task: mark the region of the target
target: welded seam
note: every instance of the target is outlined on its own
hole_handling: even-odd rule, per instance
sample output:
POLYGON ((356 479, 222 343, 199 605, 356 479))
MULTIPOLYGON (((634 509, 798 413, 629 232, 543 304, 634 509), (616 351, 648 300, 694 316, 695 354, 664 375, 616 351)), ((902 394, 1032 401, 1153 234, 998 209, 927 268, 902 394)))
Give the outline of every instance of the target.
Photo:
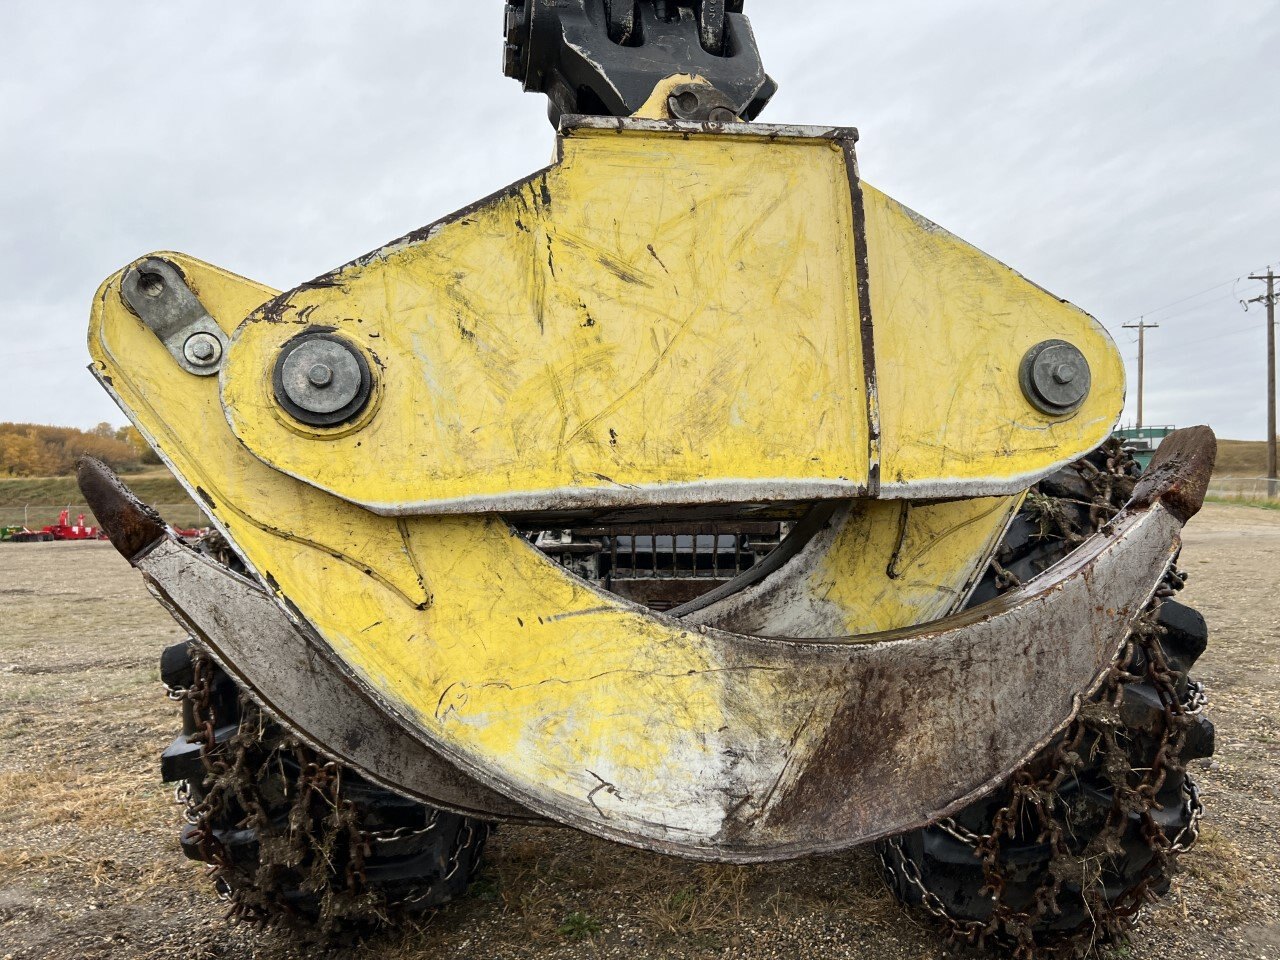
POLYGON ((840 139, 849 183, 853 223, 855 266, 864 380, 866 393, 866 409, 868 429, 868 489, 870 498, 879 498, 882 446, 874 331, 870 290, 869 259, 864 198, 856 158, 856 137, 840 139))

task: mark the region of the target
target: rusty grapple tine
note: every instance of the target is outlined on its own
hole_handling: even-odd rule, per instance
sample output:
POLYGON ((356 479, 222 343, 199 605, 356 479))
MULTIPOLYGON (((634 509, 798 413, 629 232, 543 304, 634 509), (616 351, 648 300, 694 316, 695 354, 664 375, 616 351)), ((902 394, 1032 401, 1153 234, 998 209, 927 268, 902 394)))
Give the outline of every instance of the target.
POLYGON ((253 697, 258 704, 299 739, 328 756, 341 758, 371 781, 416 800, 457 813, 530 823, 544 821, 505 797, 477 783, 418 742, 403 735, 397 724, 362 696, 319 655, 307 637, 260 587, 194 550, 173 536, 156 511, 140 501, 108 466, 93 458, 80 459, 77 480, 86 501, 114 546, 144 577, 151 593, 202 648, 253 697))
MULTIPOLYGON (((372 694, 400 719, 405 733, 431 745, 478 781, 551 819, 613 840, 694 859, 745 863, 780 860, 846 848, 925 825, 955 812, 1004 782, 1063 731, 1108 672, 1133 625, 1157 589, 1180 545, 1179 528, 1201 505, 1216 446, 1211 430, 1198 428, 1173 437, 1124 511, 1058 565, 991 603, 930 624, 849 640, 768 638, 700 625, 696 634, 715 652, 724 723, 692 732, 680 691, 665 691, 661 703, 637 699, 616 721, 652 720, 651 736, 704 737, 715 749, 674 758, 684 766, 678 780, 646 781, 628 765, 629 754, 607 741, 596 744, 580 761, 596 781, 579 795, 550 779, 524 779, 518 765, 502 754, 481 759, 453 750, 440 730, 467 717, 466 695, 482 689, 474 684, 433 716, 415 716, 396 704, 394 690, 372 694), (796 719, 786 739, 760 736, 771 712, 796 719)), ((474 721, 481 730, 504 716, 496 709, 474 721)), ((658 630, 680 623, 651 614, 658 630)), ((498 681, 483 689, 510 689, 498 681)))
POLYGON ((1216 461, 1217 446, 1215 434, 1210 427, 1202 425, 1178 430, 1169 435, 1158 447, 1150 465, 1137 484, 1128 509, 1142 509, 1159 502, 1184 525, 1202 508, 1216 461))
POLYGON ((83 457, 77 461, 77 482, 86 502, 100 526, 120 554, 132 564, 169 536, 166 525, 158 512, 138 499, 109 467, 95 458, 83 457))

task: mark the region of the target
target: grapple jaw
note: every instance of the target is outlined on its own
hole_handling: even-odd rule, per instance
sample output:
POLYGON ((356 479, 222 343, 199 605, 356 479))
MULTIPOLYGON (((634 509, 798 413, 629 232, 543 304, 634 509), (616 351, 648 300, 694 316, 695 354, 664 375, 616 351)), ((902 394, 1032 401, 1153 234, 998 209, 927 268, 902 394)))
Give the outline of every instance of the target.
MULTIPOLYGON (((395 791, 458 812, 526 823, 546 818, 640 846, 696 858, 748 863, 834 850, 902 832, 949 815, 997 785, 1059 733, 1112 668, 1132 623, 1153 595, 1179 546, 1179 529, 1203 502, 1216 448, 1211 430, 1202 427, 1177 432, 1166 441, 1123 512, 1058 566, 994 602, 933 623, 852 640, 796 641, 747 637, 701 626, 694 635, 716 647, 738 707, 731 730, 717 730, 721 750, 734 758, 737 777, 649 785, 643 819, 630 816, 621 786, 603 778, 583 797, 564 793, 551 783, 514 782, 510 771, 462 757, 389 697, 376 695, 296 610, 176 538, 97 460, 80 463, 81 486, 116 547, 143 573, 152 591, 181 624, 277 718, 306 741, 395 791), (783 750, 762 734, 768 708, 752 678, 764 674, 771 694, 784 690, 804 705, 804 715, 783 750), (700 802, 721 815, 715 832, 694 832, 683 807, 692 786, 700 802)), ((741 609, 723 600, 701 607, 700 620, 731 628, 741 609)), ((627 769, 626 760, 602 754, 594 766, 627 769)), ((652 710, 648 720, 660 736, 664 719, 652 710)), ((654 616, 656 623, 678 632, 682 624, 654 616)), ((707 775, 691 766, 686 776, 707 775)))
POLYGON ((843 848, 932 822, 999 783, 1061 730, 1103 675, 1177 552, 1179 528, 1202 502, 1215 441, 1205 427, 1169 439, 1127 510, 1057 567, 986 606, 960 612, 1031 484, 1104 442, 1123 404, 1123 364, 1098 322, 860 182, 851 131, 582 118, 564 121, 558 163, 486 201, 284 294, 175 253, 145 257, 102 285, 90 325, 94 372, 245 562, 240 576, 170 535, 100 464, 84 463, 81 483, 105 529, 178 621, 285 726, 378 782, 440 807, 502 819, 555 821, 634 845, 695 858, 751 863, 843 848), (669 614, 643 608, 547 559, 516 525, 661 517, 792 517, 793 534, 768 561, 669 614))

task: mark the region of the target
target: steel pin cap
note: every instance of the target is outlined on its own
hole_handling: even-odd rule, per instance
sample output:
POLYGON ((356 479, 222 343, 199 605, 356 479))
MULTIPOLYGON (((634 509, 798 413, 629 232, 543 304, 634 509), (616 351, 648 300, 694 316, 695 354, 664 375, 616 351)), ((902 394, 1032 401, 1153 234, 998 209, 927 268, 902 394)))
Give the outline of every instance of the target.
POLYGON ((1080 408, 1090 393, 1092 384, 1091 369, 1083 353, 1073 345, 1063 340, 1049 340, 1036 345, 1025 356, 1020 367, 1019 378, 1025 396, 1036 409, 1053 416, 1065 416, 1080 408))
POLYGON ((276 400, 295 420, 311 426, 322 427, 340 426, 356 419, 368 404, 372 393, 373 375, 363 353, 348 340, 327 332, 303 333, 286 343, 276 362, 273 379, 276 400))

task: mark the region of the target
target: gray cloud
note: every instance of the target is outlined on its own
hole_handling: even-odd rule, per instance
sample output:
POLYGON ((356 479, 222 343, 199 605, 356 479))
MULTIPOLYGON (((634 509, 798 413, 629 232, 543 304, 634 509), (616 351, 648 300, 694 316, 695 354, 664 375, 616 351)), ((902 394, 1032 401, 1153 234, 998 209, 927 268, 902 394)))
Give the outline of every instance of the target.
MULTIPOLYGON (((84 425, 122 418, 85 372, 84 331, 92 293, 102 279, 138 255, 157 249, 178 249, 284 289, 495 190, 546 163, 553 141, 540 102, 500 75, 500 2, 351 5, 330 0, 164 4, 70 1, 9 9, 0 55, 0 417, 84 425)), ((866 179, 1104 320, 1129 358, 1136 354, 1123 323, 1225 280, 1226 284, 1151 317, 1164 325, 1149 338, 1148 420, 1211 423, 1226 437, 1261 438, 1265 428, 1262 312, 1243 313, 1235 298, 1256 295, 1259 285, 1230 279, 1280 260, 1279 18, 1270 0, 1134 0, 849 3, 754 0, 748 6, 770 69, 783 85, 766 119, 859 126, 866 179)))

